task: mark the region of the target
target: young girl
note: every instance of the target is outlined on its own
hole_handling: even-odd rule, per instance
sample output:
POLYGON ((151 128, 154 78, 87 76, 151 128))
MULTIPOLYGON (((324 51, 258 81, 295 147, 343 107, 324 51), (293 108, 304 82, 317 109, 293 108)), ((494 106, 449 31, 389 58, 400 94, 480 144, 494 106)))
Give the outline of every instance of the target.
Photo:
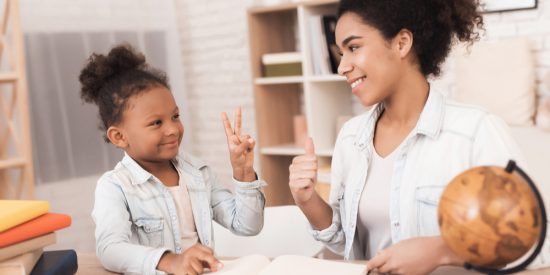
POLYGON ((459 265, 463 263, 445 244, 440 236, 436 213, 439 198, 446 185, 459 173, 474 166, 493 165, 504 167, 509 159, 515 159, 521 166, 525 164, 517 146, 503 121, 479 108, 454 103, 430 88, 427 77, 431 75, 437 76, 454 39, 471 43, 479 38, 478 29, 484 25, 475 0, 341 0, 336 30, 336 41, 342 53, 342 59, 338 71, 347 78, 352 93, 366 106, 374 106, 370 111, 349 121, 338 135, 332 161, 331 204, 326 204, 313 189, 316 180, 317 162, 312 140, 306 143, 306 155, 296 157, 290 168, 290 187, 295 201, 307 217, 313 229, 313 236, 347 259, 368 259, 367 266, 382 273, 401 274, 428 274, 438 266, 448 264, 459 265))
POLYGON ((105 173, 99 180, 96 188, 95 203, 92 216, 96 224, 96 253, 104 267, 111 271, 127 273, 155 274, 159 271, 178 274, 200 274, 206 266, 216 272, 222 265, 213 255, 212 219, 239 235, 256 235, 262 230, 265 199, 261 189, 266 183, 257 179, 253 166, 254 149, 255 141, 248 135, 241 134, 241 110, 237 110, 233 129, 225 113, 222 117, 228 144, 235 188, 235 194, 224 188, 207 165, 198 159, 186 153, 177 154, 184 131, 179 115, 178 107, 170 90, 165 74, 148 66, 143 55, 134 52, 131 47, 122 45, 112 49, 107 56, 93 54, 79 76, 82 85, 81 96, 85 102, 92 102, 98 105, 101 119, 101 127, 105 132, 105 140, 124 150, 125 156, 114 169, 105 173))

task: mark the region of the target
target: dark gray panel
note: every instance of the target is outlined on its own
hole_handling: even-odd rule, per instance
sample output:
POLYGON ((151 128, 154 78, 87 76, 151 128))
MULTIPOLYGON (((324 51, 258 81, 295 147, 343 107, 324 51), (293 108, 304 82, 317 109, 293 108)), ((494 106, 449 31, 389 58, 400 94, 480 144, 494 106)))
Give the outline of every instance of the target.
POLYGON ((66 177, 69 172, 68 152, 67 141, 63 133, 62 115, 60 103, 57 92, 57 86, 53 66, 53 61, 50 49, 50 37, 45 34, 35 33, 26 36, 26 63, 29 92, 29 96, 31 127, 33 146, 33 153, 34 161, 37 171, 36 175, 43 181, 53 181, 66 177))
POLYGON ((137 32, 116 32, 114 36, 115 42, 115 44, 128 43, 134 47, 135 49, 140 50, 138 40, 139 42, 137 32))
POLYGON ((146 56, 148 64, 152 66, 165 72, 167 71, 167 55, 166 44, 163 42, 166 41, 165 32, 161 31, 149 31, 144 34, 144 39, 145 49, 144 53, 146 56))
POLYGON ((84 49, 84 43, 82 34, 78 33, 58 33, 52 35, 55 55, 58 59, 63 59, 63 62, 57 62, 58 66, 57 70, 61 78, 61 90, 64 100, 69 127, 68 131, 70 136, 75 170, 77 176, 95 174, 103 171, 103 158, 101 148, 102 144, 101 135, 97 135, 97 106, 90 104, 84 104, 80 97, 80 84, 78 78, 81 70, 85 62, 86 56, 84 49))

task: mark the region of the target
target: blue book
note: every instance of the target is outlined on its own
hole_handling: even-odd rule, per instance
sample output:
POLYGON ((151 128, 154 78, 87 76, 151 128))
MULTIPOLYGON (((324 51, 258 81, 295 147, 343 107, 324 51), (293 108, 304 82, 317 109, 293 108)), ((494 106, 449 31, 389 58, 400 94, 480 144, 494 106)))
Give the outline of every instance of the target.
POLYGON ((77 253, 73 250, 60 250, 56 251, 45 251, 40 258, 34 267, 30 274, 33 275, 71 275, 75 274, 78 268, 77 259, 77 253))

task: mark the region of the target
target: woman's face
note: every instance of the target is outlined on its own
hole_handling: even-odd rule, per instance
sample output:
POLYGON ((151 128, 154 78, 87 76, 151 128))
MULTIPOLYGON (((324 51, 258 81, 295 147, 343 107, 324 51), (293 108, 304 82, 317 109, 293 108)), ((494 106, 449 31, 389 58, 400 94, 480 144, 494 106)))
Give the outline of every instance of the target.
POLYGON ((342 53, 342 58, 338 68, 338 73, 346 77, 352 89, 352 93, 359 98, 363 105, 370 106, 384 100, 393 93, 400 76, 402 65, 398 45, 392 41, 387 41, 378 30, 363 22, 359 16, 354 13, 348 12, 341 16, 337 23, 335 32, 336 38, 336 42, 342 53))

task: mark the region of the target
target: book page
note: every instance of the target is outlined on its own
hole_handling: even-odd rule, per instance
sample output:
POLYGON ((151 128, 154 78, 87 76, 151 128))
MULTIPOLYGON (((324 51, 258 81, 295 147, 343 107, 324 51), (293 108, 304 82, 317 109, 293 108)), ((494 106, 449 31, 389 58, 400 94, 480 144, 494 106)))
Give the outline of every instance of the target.
POLYGON ((278 275, 282 274, 287 275, 324 275, 335 274, 358 275, 363 275, 367 274, 367 266, 362 264, 356 264, 337 261, 325 260, 302 256, 290 255, 276 257, 259 275, 278 275))
POLYGON ((256 275, 270 263, 270 260, 266 256, 260 255, 249 255, 233 260, 224 260, 220 261, 225 265, 222 269, 216 272, 207 272, 204 274, 227 275, 256 275))

